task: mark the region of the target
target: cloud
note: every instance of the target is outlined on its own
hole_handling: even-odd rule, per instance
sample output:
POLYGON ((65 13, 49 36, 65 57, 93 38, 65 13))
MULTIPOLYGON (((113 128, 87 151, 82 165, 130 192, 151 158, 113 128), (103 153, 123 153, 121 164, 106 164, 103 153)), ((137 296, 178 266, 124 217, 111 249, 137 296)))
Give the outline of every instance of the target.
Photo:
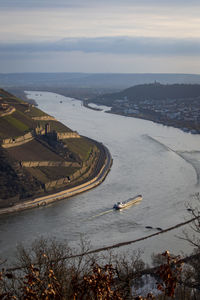
POLYGON ((113 5, 117 5, 123 3, 123 5, 129 4, 136 5, 149 5, 147 6, 155 5, 164 6, 175 5, 179 5, 183 6, 186 5, 190 6, 194 4, 199 4, 199 0, 190 0, 188 3, 188 0, 168 0, 167 2, 163 0, 123 0, 123 2, 120 0, 100 0, 102 1, 96 0, 55 0, 13 0, 1 0, 0 3, 0 7, 39 7, 44 6, 42 7, 72 6, 76 5, 79 6, 86 6, 98 4, 100 3, 109 5, 109 4, 113 5))
POLYGON ((200 21, 199 14, 200 4, 199 0, 123 0, 4 0, 0 0, 0 61, 1 69, 18 71, 22 69, 30 71, 35 70, 65 70, 70 66, 70 71, 96 71, 100 70, 125 71, 132 72, 133 67, 138 66, 136 71, 175 71, 200 70, 200 64, 197 58, 200 54, 200 42, 199 35, 200 21))
POLYGON ((50 52, 72 52, 95 53, 133 55, 141 55, 170 56, 172 55, 189 56, 193 55, 198 56, 200 55, 200 39, 185 39, 165 38, 133 37, 127 37, 108 37, 86 38, 67 38, 57 41, 53 42, 17 43, 0 43, 0 53, 15 54, 31 53, 50 52))
POLYGON ((192 6, 197 1, 193 0, 187 2, 184 0, 168 0, 170 1, 158 0, 87 0, 0 0, 0 38, 1 42, 24 41, 36 41, 61 39, 65 37, 92 37, 111 36, 160 37, 199 38, 200 19, 199 17, 200 1, 197 6, 192 6))
POLYGON ((58 1, 50 0, 14 0, 16 1, 10 0, 1 0, 0 3, 0 7, 3 8, 33 8, 50 7, 48 8, 55 7, 73 7, 78 4, 80 7, 81 1, 77 0, 72 0, 74 1, 68 0, 56 0, 58 1))

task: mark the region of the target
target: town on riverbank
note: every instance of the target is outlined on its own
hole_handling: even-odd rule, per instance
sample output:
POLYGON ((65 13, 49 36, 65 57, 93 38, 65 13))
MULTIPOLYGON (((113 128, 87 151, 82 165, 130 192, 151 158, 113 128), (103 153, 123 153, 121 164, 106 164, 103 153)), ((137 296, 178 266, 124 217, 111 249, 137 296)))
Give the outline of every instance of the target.
POLYGON ((200 92, 200 84, 178 84, 168 85, 161 84, 155 81, 153 84, 147 84, 137 85, 121 91, 121 92, 105 94, 96 97, 88 100, 87 104, 91 102, 97 104, 106 105, 112 108, 107 112, 111 113, 118 114, 130 117, 134 117, 149 120, 166 125, 179 128, 186 132, 190 132, 194 134, 200 134, 200 118, 199 114, 200 92))
MULTIPOLYGON (((99 111, 98 106, 95 108, 90 105, 90 103, 101 105, 109 106, 110 113, 118 114, 130 117, 140 118, 175 127, 194 134, 200 132, 199 104, 200 98, 200 75, 194 74, 163 74, 157 73, 139 74, 135 73, 125 74, 108 74, 104 73, 100 74, 74 73, 33 73, 25 74, 0 74, 0 77, 3 87, 7 89, 22 99, 27 100, 23 90, 42 91, 52 92, 76 99, 82 100, 85 106, 99 111)), ((29 100, 31 103, 36 104, 35 100, 29 100)))

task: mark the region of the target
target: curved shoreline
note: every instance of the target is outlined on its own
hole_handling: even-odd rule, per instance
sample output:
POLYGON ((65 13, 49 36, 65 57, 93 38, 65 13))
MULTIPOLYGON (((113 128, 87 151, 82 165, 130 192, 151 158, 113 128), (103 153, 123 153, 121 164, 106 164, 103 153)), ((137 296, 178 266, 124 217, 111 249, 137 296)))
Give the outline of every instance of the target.
POLYGON ((101 144, 104 149, 106 157, 105 161, 98 174, 94 177, 88 181, 79 185, 76 186, 56 193, 44 196, 39 197, 32 200, 29 200, 25 202, 17 204, 11 207, 0 209, 0 215, 13 213, 37 207, 41 207, 60 200, 71 197, 89 190, 97 186, 103 182, 109 172, 112 165, 113 160, 109 151, 105 145, 101 144))
MULTIPOLYGON (((144 120, 153 122, 157 124, 162 124, 160 125, 176 128, 181 130, 184 132, 194 134, 200 134, 200 130, 197 129, 195 124, 194 126, 190 124, 189 128, 188 125, 188 124, 183 125, 183 124, 179 122, 178 123, 176 119, 159 119, 155 117, 152 115, 140 115, 132 113, 133 114, 127 114, 121 111, 118 111, 112 110, 112 106, 109 106, 107 107, 111 109, 106 111, 105 112, 110 114, 123 116, 126 117, 144 120)), ((96 105, 100 105, 106 106, 106 104, 102 104, 91 101, 86 100, 82 100, 84 106, 89 109, 99 111, 102 109, 90 107, 89 104, 91 103, 96 105)), ((75 99, 78 100, 80 99, 75 99)))

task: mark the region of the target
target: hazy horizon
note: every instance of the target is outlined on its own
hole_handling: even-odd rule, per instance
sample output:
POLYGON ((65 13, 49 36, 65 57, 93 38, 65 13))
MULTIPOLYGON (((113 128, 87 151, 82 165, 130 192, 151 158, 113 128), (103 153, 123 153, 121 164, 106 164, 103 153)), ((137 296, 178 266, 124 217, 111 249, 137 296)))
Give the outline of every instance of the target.
POLYGON ((43 71, 21 71, 21 73, 20 70, 16 72, 0 72, 0 74, 4 75, 9 74, 9 75, 14 74, 54 74, 80 74, 99 75, 121 75, 157 75, 155 74, 162 75, 195 75, 200 76, 200 72, 198 73, 187 73, 165 72, 102 72, 93 72, 79 71, 81 72, 60 71, 56 72, 52 71, 47 72, 43 71))

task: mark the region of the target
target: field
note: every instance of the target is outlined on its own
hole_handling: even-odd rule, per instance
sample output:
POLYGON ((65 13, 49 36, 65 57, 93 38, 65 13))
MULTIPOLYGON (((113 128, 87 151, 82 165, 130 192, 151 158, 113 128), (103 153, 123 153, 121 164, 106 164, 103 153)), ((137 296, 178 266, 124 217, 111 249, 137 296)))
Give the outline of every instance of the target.
POLYGON ((64 161, 64 159, 39 142, 35 140, 31 141, 18 147, 8 148, 7 150, 10 156, 14 159, 20 161, 64 161))
POLYGON ((36 168, 27 168, 27 170, 33 177, 37 178, 40 182, 45 183, 62 178, 64 178, 73 174, 77 169, 78 168, 60 167, 38 167, 36 168))
POLYGON ((85 140, 87 139, 80 137, 82 138, 74 139, 67 139, 63 141, 67 146, 67 147, 70 151, 75 153, 79 156, 81 160, 86 161, 88 158, 92 149, 93 149, 94 145, 89 140, 85 140))
POLYGON ((36 117, 47 116, 49 115, 39 109, 35 107, 30 107, 30 111, 27 111, 26 114, 30 117, 36 117))
POLYGON ((0 129, 1 127, 0 134, 0 138, 12 138, 23 135, 27 132, 29 131, 29 126, 28 126, 20 120, 14 117, 17 115, 14 113, 11 115, 10 115, 0 118, 0 129))
POLYGON ((46 123, 50 124, 51 130, 55 130, 57 132, 72 132, 72 130, 63 124, 57 121, 39 121, 40 125, 41 124, 44 128, 46 123))

